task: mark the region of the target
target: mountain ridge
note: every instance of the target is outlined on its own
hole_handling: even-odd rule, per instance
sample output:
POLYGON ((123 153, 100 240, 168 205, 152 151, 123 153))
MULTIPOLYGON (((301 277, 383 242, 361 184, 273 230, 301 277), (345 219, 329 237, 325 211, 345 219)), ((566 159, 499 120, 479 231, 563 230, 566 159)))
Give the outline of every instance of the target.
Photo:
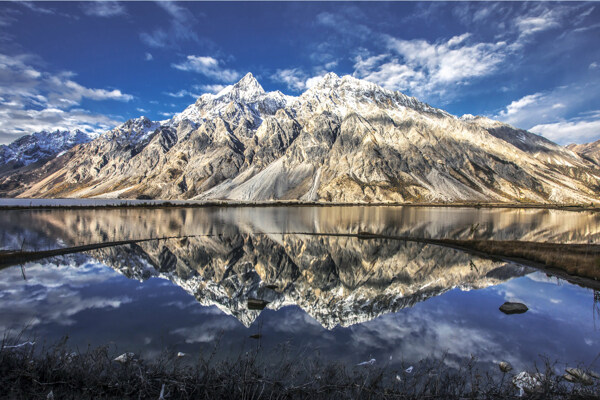
POLYGON ((250 72, 238 82, 215 94, 204 94, 182 112, 165 121, 153 122, 144 117, 131 120, 47 163, 33 175, 29 172, 0 177, 0 194, 12 197, 102 197, 256 201, 289 200, 336 202, 500 202, 577 203, 597 201, 600 191, 600 171, 594 163, 540 136, 482 117, 464 116, 459 118, 399 92, 393 92, 366 81, 330 73, 298 97, 285 96, 280 92, 266 92, 250 72))

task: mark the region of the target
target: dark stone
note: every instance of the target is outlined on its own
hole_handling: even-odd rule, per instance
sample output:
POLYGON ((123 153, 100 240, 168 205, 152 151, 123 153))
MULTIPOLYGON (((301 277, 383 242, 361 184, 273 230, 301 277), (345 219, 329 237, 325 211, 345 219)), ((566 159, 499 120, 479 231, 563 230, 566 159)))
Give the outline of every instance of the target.
POLYGON ((522 303, 506 302, 501 306, 499 307, 500 311, 501 311, 506 314, 520 314, 524 313, 528 311, 528 307, 522 303))
POLYGON ((251 310, 263 310, 269 302, 264 300, 258 299, 249 298, 247 303, 248 305, 248 309, 251 310))

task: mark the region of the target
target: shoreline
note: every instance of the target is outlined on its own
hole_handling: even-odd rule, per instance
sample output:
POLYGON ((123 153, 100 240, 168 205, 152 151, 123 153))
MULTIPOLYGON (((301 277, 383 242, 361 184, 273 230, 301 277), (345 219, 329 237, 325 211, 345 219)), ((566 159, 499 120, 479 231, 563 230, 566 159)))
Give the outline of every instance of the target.
POLYGON ((455 202, 451 203, 409 203, 387 202, 315 202, 291 200, 258 201, 254 202, 246 201, 212 200, 205 201, 183 200, 154 200, 120 199, 68 198, 32 199, 0 198, 0 210, 29 210, 52 209, 107 209, 130 208, 152 209, 161 208, 212 208, 216 207, 231 208, 257 208, 280 207, 399 207, 432 208, 519 209, 534 209, 572 211, 579 212, 583 211, 600 212, 600 204, 587 205, 579 204, 512 203, 455 202), (10 204, 12 202, 16 203, 21 202, 30 202, 30 204, 10 204), (49 202, 44 204, 32 204, 36 202, 42 203, 49 202), (93 204, 97 201, 105 204, 93 204), (76 204, 60 204, 65 203, 82 203, 76 204), (9 204, 3 204, 6 200, 9 204))

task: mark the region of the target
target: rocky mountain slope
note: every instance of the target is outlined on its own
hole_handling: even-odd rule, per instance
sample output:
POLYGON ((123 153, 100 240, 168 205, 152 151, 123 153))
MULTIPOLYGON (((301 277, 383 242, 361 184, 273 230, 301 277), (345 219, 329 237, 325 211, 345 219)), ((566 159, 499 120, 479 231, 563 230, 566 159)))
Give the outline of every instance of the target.
POLYGON ((600 140, 585 144, 571 144, 565 147, 571 150, 578 154, 582 157, 586 159, 595 163, 600 166, 600 140))
POLYGON ((0 195, 17 197, 99 197, 258 201, 287 200, 338 202, 437 202, 472 201, 561 203, 597 201, 600 194, 600 172, 598 166, 568 150, 541 137, 486 118, 467 116, 459 118, 399 93, 386 90, 372 83, 329 73, 314 87, 295 98, 276 92, 266 93, 251 74, 215 95, 206 94, 169 121, 153 122, 143 118, 129 121, 93 141, 76 147, 38 169, 0 178, 0 195))
POLYGON ((57 130, 53 132, 43 131, 34 133, 30 135, 23 136, 8 145, 0 145, 0 174, 9 172, 16 169, 37 163, 44 163, 69 150, 76 145, 89 142, 98 136, 86 133, 79 130, 71 131, 63 131, 57 130))

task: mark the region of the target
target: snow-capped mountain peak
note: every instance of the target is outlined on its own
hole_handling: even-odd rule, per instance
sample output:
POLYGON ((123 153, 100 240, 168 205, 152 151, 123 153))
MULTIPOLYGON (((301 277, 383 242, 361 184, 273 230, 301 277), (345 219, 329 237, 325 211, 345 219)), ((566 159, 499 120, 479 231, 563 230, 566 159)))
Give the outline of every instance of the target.
POLYGON ((264 114, 269 115, 274 114, 278 109, 283 108, 294 98, 290 96, 285 95, 279 91, 270 92, 266 92, 253 75, 252 73, 248 73, 241 80, 234 84, 226 87, 216 94, 205 94, 199 97, 195 103, 187 107, 184 111, 173 118, 172 123, 174 126, 186 119, 195 123, 200 123, 209 118, 213 118, 218 116, 223 117, 227 114, 231 103, 238 104, 236 108, 250 119, 258 122, 262 121, 264 114))
POLYGON ((97 137, 98 133, 87 133, 80 130, 68 131, 69 130, 44 131, 46 130, 24 136, 7 145, 0 145, 0 167, 10 164, 15 168, 29 165, 36 162, 50 159, 68 150, 76 145, 89 142, 97 137))

